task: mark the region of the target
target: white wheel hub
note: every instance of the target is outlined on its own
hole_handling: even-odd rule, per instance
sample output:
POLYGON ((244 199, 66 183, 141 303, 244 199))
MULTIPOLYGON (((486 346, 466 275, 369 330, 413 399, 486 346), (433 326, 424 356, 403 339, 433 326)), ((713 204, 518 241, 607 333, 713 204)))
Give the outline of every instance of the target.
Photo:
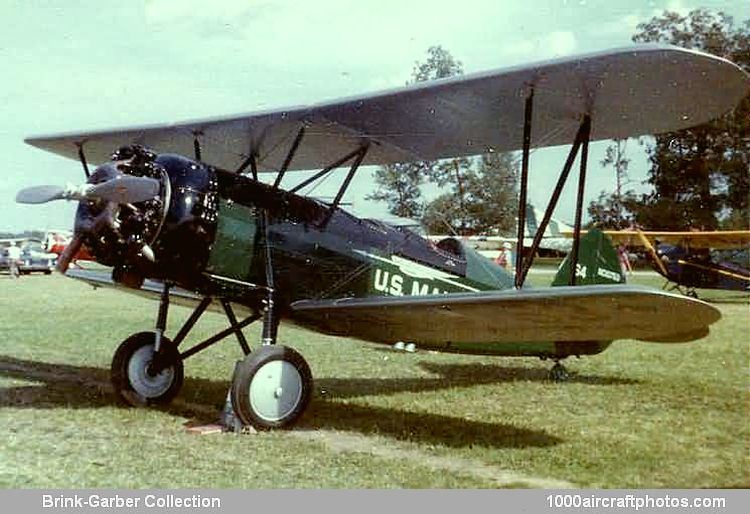
POLYGON ((301 375, 294 365, 286 361, 280 360, 274 360, 261 366, 250 381, 249 390, 249 397, 250 405, 255 414, 262 419, 269 422, 279 421, 291 414, 299 404, 303 396, 303 381, 301 375))
POLYGON ((133 353, 128 363, 128 379, 134 391, 139 395, 145 398, 156 398, 166 393, 172 384, 174 379, 174 371, 173 367, 166 368, 153 377, 149 374, 147 368, 153 359, 154 349, 152 345, 146 345, 141 347, 133 353))

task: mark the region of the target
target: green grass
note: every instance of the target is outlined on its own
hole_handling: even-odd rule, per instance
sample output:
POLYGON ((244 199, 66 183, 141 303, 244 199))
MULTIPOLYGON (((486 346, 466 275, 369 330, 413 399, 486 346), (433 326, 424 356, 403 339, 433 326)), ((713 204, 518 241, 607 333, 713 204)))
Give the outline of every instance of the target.
MULTIPOLYGON (((309 409, 294 430, 245 435, 221 434, 199 436, 186 433, 186 423, 214 421, 223 403, 234 363, 242 354, 231 338, 186 361, 186 383, 176 403, 163 410, 117 408, 108 384, 110 358, 119 342, 132 333, 152 327, 157 303, 112 291, 98 290, 55 275, 25 277, 17 282, 0 275, 0 437, 0 487, 204 487, 237 488, 301 487, 350 488, 455 488, 572 486, 634 488, 750 487, 750 379, 748 337, 750 325, 747 297, 719 292, 699 292, 717 301, 723 317, 705 340, 692 344, 664 345, 619 341, 601 355, 566 361, 573 380, 562 385, 546 380, 549 364, 535 359, 492 358, 428 353, 397 353, 383 347, 282 326, 279 342, 297 348, 309 362, 315 377, 315 394, 309 409)), ((207 314, 190 337, 196 342, 225 327, 223 316, 207 314)), ((170 313, 170 333, 174 333, 190 312, 174 306, 170 313)), ((661 286, 656 276, 637 274, 633 281, 661 286)), ((259 339, 259 326, 245 329, 251 342, 259 339)), ((552 275, 535 275, 534 282, 547 283, 552 275)))

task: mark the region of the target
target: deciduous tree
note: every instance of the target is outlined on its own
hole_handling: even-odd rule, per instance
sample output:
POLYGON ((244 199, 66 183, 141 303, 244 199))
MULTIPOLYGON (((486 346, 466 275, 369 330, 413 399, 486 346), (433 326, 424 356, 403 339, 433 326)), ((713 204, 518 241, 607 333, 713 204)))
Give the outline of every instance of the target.
MULTIPOLYGON (((750 224, 750 97, 748 94, 733 111, 718 119, 698 127, 659 135, 648 149, 651 166, 648 181, 655 189, 651 194, 643 195, 634 212, 637 222, 652 229, 685 229, 692 228, 715 229, 721 225, 733 228, 748 228, 750 224)), ((670 11, 638 26, 639 32, 632 38, 636 42, 661 42, 704 51, 731 60, 750 73, 750 19, 737 28, 730 16, 698 8, 685 17, 670 11)))
POLYGON ((604 168, 612 167, 614 173, 614 192, 609 193, 602 191, 597 200, 590 202, 588 208, 591 224, 600 228, 621 229, 631 224, 633 220, 633 213, 627 208, 635 200, 633 191, 622 191, 628 183, 628 169, 630 160, 626 155, 627 140, 615 140, 605 149, 605 157, 599 163, 604 168))
MULTIPOLYGON (((400 163, 381 167, 376 170, 374 176, 377 187, 374 193, 367 195, 366 199, 387 202, 390 213, 399 216, 417 218, 422 214, 424 204, 420 187, 436 165, 434 162, 418 162, 414 163, 400 163)), ((439 79, 461 74, 463 70, 461 62, 457 60, 446 50, 439 46, 431 46, 427 52, 427 59, 423 62, 417 62, 414 66, 411 79, 407 84, 439 79)))
POLYGON ((429 232, 465 235, 494 232, 506 232, 514 229, 517 206, 517 160, 512 153, 490 153, 468 161, 451 191, 442 195, 428 204, 423 217, 423 223, 429 232))

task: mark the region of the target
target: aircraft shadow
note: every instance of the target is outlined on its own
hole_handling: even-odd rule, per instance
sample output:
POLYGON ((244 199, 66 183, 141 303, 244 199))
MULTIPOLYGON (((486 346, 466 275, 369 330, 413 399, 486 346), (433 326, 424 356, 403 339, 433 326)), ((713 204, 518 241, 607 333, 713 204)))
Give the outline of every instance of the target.
MULTIPOLYGON (((323 378, 315 381, 315 393, 310 407, 296 426, 302 429, 326 429, 389 436, 397 439, 456 447, 479 445, 495 447, 543 447, 559 444, 562 440, 545 432, 501 423, 491 423, 422 412, 414 412, 336 401, 362 395, 393 394, 401 391, 416 392, 481 383, 503 382, 502 376, 498 381, 497 371, 505 369, 492 366, 479 366, 480 370, 487 367, 495 369, 492 380, 488 374, 476 374, 465 366, 437 366, 448 376, 438 379, 337 379, 323 378), (458 377, 447 378, 458 370, 458 377)), ((118 406, 109 384, 109 369, 50 363, 0 356, 0 377, 36 382, 36 384, 0 387, 0 408, 85 409, 118 406)), ((177 401, 161 409, 167 413, 201 422, 215 422, 223 405, 229 381, 186 377, 183 390, 177 401)))
POLYGON ((750 297, 745 293, 739 293, 737 294, 729 294, 721 296, 720 295, 709 297, 697 297, 700 299, 709 303, 716 304, 746 304, 750 301, 750 297))
MULTIPOLYGON (((351 398, 372 395, 388 395, 406 392, 418 392, 460 387, 469 387, 478 385, 497 384, 522 381, 555 383, 549 378, 547 368, 510 367, 498 365, 472 364, 441 364, 420 362, 419 366, 429 372, 440 376, 434 377, 400 378, 344 378, 328 378, 316 379, 316 387, 334 395, 338 398, 351 398)), ((594 385, 630 385, 638 383, 638 380, 613 377, 579 374, 571 370, 569 380, 558 385, 562 387, 566 384, 575 383, 594 385)))

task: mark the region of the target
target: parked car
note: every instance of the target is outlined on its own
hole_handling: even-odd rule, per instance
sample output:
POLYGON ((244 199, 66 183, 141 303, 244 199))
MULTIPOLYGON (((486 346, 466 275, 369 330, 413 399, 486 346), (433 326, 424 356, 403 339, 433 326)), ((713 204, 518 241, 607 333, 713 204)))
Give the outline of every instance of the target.
POLYGON ((49 253, 45 251, 41 243, 33 242, 22 247, 21 254, 21 263, 19 266, 21 274, 28 274, 34 272, 42 272, 46 274, 50 274, 54 270, 57 258, 57 254, 53 253, 49 253))

